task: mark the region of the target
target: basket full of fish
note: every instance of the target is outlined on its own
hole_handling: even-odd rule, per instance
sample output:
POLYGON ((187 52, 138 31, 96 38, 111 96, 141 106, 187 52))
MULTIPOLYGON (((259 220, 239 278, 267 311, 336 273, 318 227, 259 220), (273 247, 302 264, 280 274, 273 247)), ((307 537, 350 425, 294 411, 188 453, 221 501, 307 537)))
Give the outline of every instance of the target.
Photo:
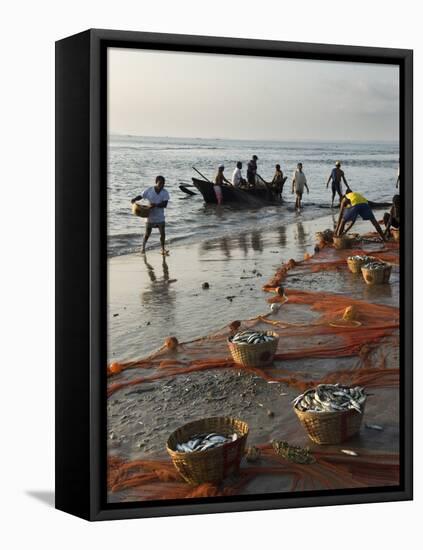
POLYGON ((183 479, 189 484, 216 483, 221 481, 228 476, 235 474, 239 471, 241 460, 244 452, 249 429, 247 423, 231 417, 212 417, 191 422, 179 428, 171 434, 167 442, 167 450, 172 459, 174 465, 183 479))
POLYGON ((261 367, 271 365, 278 346, 279 336, 275 331, 258 331, 249 329, 239 332, 233 335, 228 338, 228 344, 232 357, 236 363, 245 366, 256 366, 261 367))
POLYGON ((337 384, 322 384, 308 390, 294 399, 293 404, 295 412, 305 430, 312 441, 318 444, 338 444, 350 438, 360 430, 367 397, 363 388, 359 386, 353 387, 337 384))
POLYGON ((362 274, 365 282, 369 285, 381 284, 388 283, 391 275, 392 267, 391 265, 385 262, 378 260, 374 260, 364 264, 361 269, 362 274))
POLYGON ((347 263, 349 270, 353 273, 358 274, 356 273, 361 273, 361 269, 364 264, 377 260, 374 257, 365 255, 355 255, 347 258, 347 263))

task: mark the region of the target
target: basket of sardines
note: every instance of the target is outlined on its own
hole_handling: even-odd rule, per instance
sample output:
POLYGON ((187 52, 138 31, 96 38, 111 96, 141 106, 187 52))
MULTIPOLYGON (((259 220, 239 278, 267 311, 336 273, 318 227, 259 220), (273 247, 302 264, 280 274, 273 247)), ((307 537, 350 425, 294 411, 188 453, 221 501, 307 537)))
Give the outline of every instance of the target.
POLYGON ((237 333, 228 338, 228 344, 232 357, 236 363, 245 366, 256 366, 261 367, 271 365, 278 346, 279 336, 275 331, 266 331, 246 330, 237 333))
POLYGON ((311 440, 319 445, 330 444, 338 444, 354 436, 360 429, 367 397, 362 386, 352 387, 336 384, 321 384, 314 388, 310 389, 297 397, 293 402, 294 410, 301 423, 311 440))
POLYGON ((347 263, 348 267, 351 272, 356 274, 361 273, 361 269, 363 265, 369 262, 376 260, 374 257, 365 255, 354 255, 356 256, 351 256, 347 258, 347 263))
POLYGON ((388 283, 391 275, 392 267, 390 264, 378 260, 374 260, 366 263, 362 266, 361 270, 363 277, 365 281, 368 285, 383 284, 388 283))
POLYGON ((191 422, 179 428, 171 434, 167 442, 167 450, 177 471, 186 482, 194 485, 204 483, 218 483, 228 476, 238 472, 244 451, 249 430, 247 423, 231 417, 212 417, 191 422))

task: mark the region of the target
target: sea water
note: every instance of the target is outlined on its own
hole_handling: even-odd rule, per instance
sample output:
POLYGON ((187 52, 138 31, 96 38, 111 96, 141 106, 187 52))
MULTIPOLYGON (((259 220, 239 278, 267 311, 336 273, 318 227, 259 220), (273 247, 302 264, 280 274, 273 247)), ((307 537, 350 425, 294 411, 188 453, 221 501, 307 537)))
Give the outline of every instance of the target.
MULTIPOLYGON (((326 183, 335 162, 339 159, 350 187, 376 202, 389 202, 396 191, 395 187, 399 157, 399 144, 390 142, 307 142, 226 140, 214 139, 124 136, 110 135, 108 146, 108 173, 107 190, 108 212, 108 256, 115 256, 139 251, 144 227, 144 220, 132 215, 130 200, 154 184, 156 175, 163 175, 166 179, 166 188, 170 195, 170 201, 166 210, 167 245, 174 246, 179 242, 195 242, 227 236, 233 236, 249 231, 264 231, 277 228, 301 219, 308 220, 328 215, 331 198, 331 188, 326 189, 326 183), (199 177, 193 166, 212 181, 220 163, 225 164, 225 176, 230 180, 237 161, 242 161, 245 177, 247 162, 254 153, 258 156, 258 172, 267 182, 273 177, 275 164, 279 163, 287 180, 284 187, 283 204, 256 208, 227 204, 220 208, 211 204, 206 205, 196 189, 196 196, 188 196, 179 189, 180 184, 190 184, 192 177, 199 177), (310 191, 303 196, 303 211, 299 215, 294 208, 295 196, 291 192, 292 175, 298 162, 302 162, 310 191)), ((148 247, 158 247, 158 238, 151 237, 148 247)))

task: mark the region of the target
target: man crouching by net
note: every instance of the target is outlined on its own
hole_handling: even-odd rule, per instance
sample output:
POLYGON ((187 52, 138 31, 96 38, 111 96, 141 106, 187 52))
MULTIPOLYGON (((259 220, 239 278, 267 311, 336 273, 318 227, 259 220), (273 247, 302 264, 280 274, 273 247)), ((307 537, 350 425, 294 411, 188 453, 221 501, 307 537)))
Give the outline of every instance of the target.
POLYGON ((385 236, 381 227, 377 221, 370 207, 366 198, 361 194, 348 189, 341 202, 340 212, 335 234, 337 237, 347 233, 353 226, 358 216, 362 219, 370 221, 377 231, 383 241, 385 241, 385 236))

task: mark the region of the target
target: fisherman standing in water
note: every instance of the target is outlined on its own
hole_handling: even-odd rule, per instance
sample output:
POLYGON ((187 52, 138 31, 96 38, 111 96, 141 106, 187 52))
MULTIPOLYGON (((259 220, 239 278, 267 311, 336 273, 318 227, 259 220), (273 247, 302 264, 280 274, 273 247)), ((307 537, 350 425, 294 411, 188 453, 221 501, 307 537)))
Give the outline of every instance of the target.
POLYGON ((331 206, 333 209, 335 196, 338 192, 340 205, 343 196, 342 191, 342 179, 347 189, 346 190, 348 193, 349 187, 347 181, 344 174, 343 170, 341 170, 341 165, 340 161, 337 161, 334 168, 333 168, 329 177, 327 183, 326 187, 328 188, 330 182, 332 179, 332 201, 331 206))
POLYGON ((149 213, 146 219, 146 225, 141 254, 145 254, 145 250, 146 244, 151 234, 153 228, 158 228, 160 234, 161 252, 164 256, 168 254, 168 250, 165 249, 165 209, 170 198, 168 192, 164 189, 165 183, 165 178, 160 175, 156 177, 155 186, 150 187, 141 194, 131 200, 132 204, 141 199, 145 199, 149 201, 151 205, 149 213))
POLYGON ((256 185, 257 163, 258 157, 255 155, 253 155, 251 160, 248 162, 247 169, 247 179, 249 186, 254 188, 256 185))
POLYGON ((286 178, 284 178, 283 173, 281 169, 280 164, 276 164, 275 167, 275 173, 272 180, 270 185, 271 185, 272 190, 277 194, 280 199, 282 199, 282 195, 284 183, 286 178))
POLYGON ((242 162, 238 161, 234 170, 232 177, 232 184, 234 187, 238 187, 242 186, 245 182, 245 179, 243 178, 242 171, 242 162))
POLYGON ((218 165, 218 171, 215 177, 214 187, 214 191, 216 196, 216 199, 219 206, 223 201, 222 186, 225 183, 229 184, 227 185, 232 185, 225 177, 223 173, 225 168, 223 164, 218 165))
POLYGON ((307 189, 307 193, 309 194, 309 190, 304 172, 302 170, 302 163, 298 163, 297 168, 293 175, 292 184, 292 194, 296 193, 296 197, 295 208, 299 211, 301 207, 302 196, 305 188, 307 189))

